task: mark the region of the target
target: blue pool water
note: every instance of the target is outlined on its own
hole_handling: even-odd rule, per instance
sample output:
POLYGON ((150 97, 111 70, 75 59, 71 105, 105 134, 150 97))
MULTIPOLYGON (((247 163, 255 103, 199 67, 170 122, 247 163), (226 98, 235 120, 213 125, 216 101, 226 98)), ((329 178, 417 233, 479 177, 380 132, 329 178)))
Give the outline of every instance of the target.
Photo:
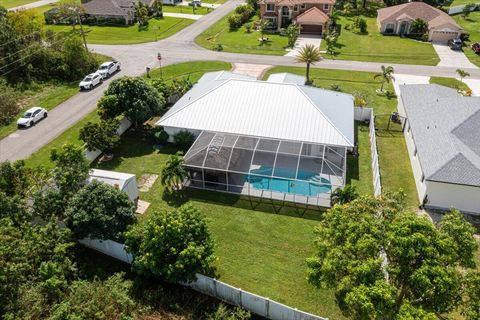
MULTIPOLYGON (((321 177, 321 181, 312 181, 317 173, 299 171, 298 174, 298 178, 308 180, 306 181, 297 181, 293 179, 270 178, 261 176, 252 175, 247 179, 255 189, 264 190, 270 190, 285 193, 291 193, 306 196, 316 196, 323 193, 327 193, 331 191, 331 185, 329 180, 321 177)), ((263 167, 255 170, 251 170, 251 173, 264 174, 272 171, 272 169, 263 167)), ((282 170, 276 169, 275 174, 283 176, 291 176, 292 172, 287 169, 282 170)))

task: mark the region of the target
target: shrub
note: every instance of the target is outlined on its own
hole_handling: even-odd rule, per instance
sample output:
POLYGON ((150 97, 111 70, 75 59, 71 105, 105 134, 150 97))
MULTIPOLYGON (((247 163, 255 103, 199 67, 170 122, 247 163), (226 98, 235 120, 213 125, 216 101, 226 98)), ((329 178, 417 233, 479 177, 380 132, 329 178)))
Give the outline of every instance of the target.
POLYGON ((17 103, 17 96, 15 92, 12 88, 7 85, 5 81, 0 81, 0 125, 5 125, 11 122, 14 118, 20 111, 19 107, 17 103))
POLYGON ((247 33, 251 33, 252 29, 252 25, 253 27, 252 23, 247 23, 246 22, 245 27, 247 33))
POLYGON ((244 22, 248 21, 249 18, 251 18, 255 11, 255 10, 252 6, 248 4, 244 4, 237 7, 236 6, 235 13, 236 13, 242 16, 242 21, 244 22))
POLYGON ((356 17, 353 22, 353 27, 361 33, 366 33, 367 31, 367 22, 364 18, 358 17, 356 17))
POLYGON ((228 17, 228 21, 230 29, 235 30, 233 29, 238 29, 242 24, 242 19, 241 15, 237 14, 233 14, 228 17))
POLYGON ((88 150, 91 151, 98 150, 108 152, 115 148, 120 142, 120 138, 117 133, 117 129, 119 125, 119 121, 116 119, 107 119, 109 120, 104 120, 99 123, 94 123, 90 122, 86 123, 84 127, 80 129, 79 135, 80 139, 85 143, 88 150))
POLYGON ((142 223, 134 225, 126 234, 126 243, 127 249, 134 257, 132 264, 132 269, 141 275, 159 277, 166 281, 174 283, 181 281, 193 281, 196 277, 196 273, 207 272, 211 270, 211 264, 215 259, 214 254, 214 243, 212 239, 204 216, 196 209, 189 204, 176 209, 162 212, 154 212, 142 223))
POLYGON ((194 136, 191 132, 184 130, 182 130, 174 135, 174 143, 179 146, 182 147, 189 147, 194 141, 194 136))
POLYGON ((218 43, 217 43, 213 45, 212 50, 215 51, 223 51, 223 47, 222 44, 218 43))
POLYGON ((300 34, 301 28, 299 25, 294 24, 290 24, 286 30, 286 33, 288 37, 288 47, 289 47, 293 48, 300 34))
POLYGON ((155 129, 153 131, 153 135, 152 135, 155 142, 159 144, 165 144, 168 142, 169 136, 167 132, 162 128, 164 127, 155 127, 155 129))

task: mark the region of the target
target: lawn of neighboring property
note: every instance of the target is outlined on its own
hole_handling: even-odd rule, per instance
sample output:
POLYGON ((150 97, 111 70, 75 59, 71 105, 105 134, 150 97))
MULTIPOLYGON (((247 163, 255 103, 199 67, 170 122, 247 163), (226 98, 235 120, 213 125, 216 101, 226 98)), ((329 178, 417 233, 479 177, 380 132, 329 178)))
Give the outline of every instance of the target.
POLYGON ((0 0, 0 7, 11 8, 17 7, 20 6, 31 3, 37 1, 35 0, 0 0))
POLYGON ((202 3, 215 4, 222 4, 228 1, 229 0, 202 0, 202 3))
MULTIPOLYGON (((252 31, 248 34, 245 28, 245 25, 237 30, 230 30, 228 23, 228 16, 226 16, 201 34, 194 41, 199 45, 210 50, 215 44, 221 44, 224 50, 222 51, 231 52, 276 55, 284 55, 287 53, 285 49, 287 45, 288 40, 286 36, 282 36, 278 34, 267 34, 269 41, 263 44, 257 40, 261 37, 259 31, 252 31)), ((255 17, 251 20, 253 21, 259 18, 255 17)))
MULTIPOLYGON (((50 154, 51 150, 58 148, 67 143, 71 143, 77 145, 81 145, 84 143, 79 140, 79 130, 89 121, 99 121, 99 118, 95 110, 80 121, 68 129, 52 141, 30 156, 26 161, 29 166, 36 166, 41 165, 47 167, 52 167, 52 164, 50 160, 50 154)), ((165 80, 169 80, 173 78, 189 77, 193 81, 197 81, 204 72, 219 70, 227 70, 232 67, 229 63, 217 61, 199 61, 195 62, 185 63, 162 67, 163 76, 165 80)), ((159 72, 157 68, 151 72, 152 77, 159 77, 159 72)))
MULTIPOLYGON (((378 30, 377 22, 375 17, 370 17, 360 16, 366 20, 368 25, 367 34, 359 34, 345 29, 345 25, 352 25, 353 17, 349 17, 341 16, 338 23, 342 26, 336 50, 337 54, 334 59, 346 60, 367 61, 390 63, 415 64, 422 65, 438 65, 439 59, 431 43, 426 42, 422 42, 407 38, 401 38, 398 36, 386 36, 381 34, 378 30)), ((321 50, 325 50, 326 46, 324 41, 321 42, 321 50)))
MULTIPOLYGON (((167 5, 163 5, 162 7, 162 11, 165 12, 181 13, 188 14, 193 14, 193 7, 191 6, 185 6, 179 5, 175 6, 167 5)), ((196 7, 195 10, 195 14, 200 15, 204 15, 209 13, 214 10, 213 9, 205 7, 196 7)))
POLYGON ((455 89, 466 90, 470 89, 467 84, 458 80, 454 78, 440 77, 430 77, 429 83, 433 84, 437 84, 441 85, 455 89))
MULTIPOLYGON (((334 84, 339 85, 343 92, 352 94, 356 92, 362 93, 366 96, 368 104, 367 107, 373 108, 376 117, 377 141, 380 163, 380 168, 382 187, 386 190, 390 190, 395 191, 402 188, 407 196, 407 202, 410 207, 416 207, 419 202, 413 176, 403 134, 400 130, 399 126, 395 124, 390 124, 390 130, 386 130, 390 113, 397 110, 397 99, 393 97, 380 96, 374 91, 380 87, 380 83, 373 79, 374 74, 367 72, 359 72, 338 70, 312 69, 311 76, 315 85, 321 87, 329 89, 334 84)), ((276 67, 269 70, 265 77, 272 73, 283 72, 289 72, 304 75, 306 69, 291 67, 276 67)), ((361 165, 359 167, 361 171, 371 164, 362 155, 367 152, 360 152, 361 165)), ((394 92, 391 84, 386 87, 390 92, 394 92)), ((359 183, 364 183, 365 179, 361 178, 359 183)), ((367 136, 369 132, 363 132, 367 136)), ((369 183, 372 179, 370 174, 369 183)), ((359 130, 360 135, 363 131, 359 130)))
POLYGON ((469 41, 465 42, 465 46, 463 50, 465 54, 469 59, 472 63, 480 67, 480 55, 474 53, 470 46, 476 42, 480 42, 480 11, 476 11, 471 13, 467 18, 463 18, 461 15, 457 15, 453 16, 456 22, 466 31, 470 34, 469 41))

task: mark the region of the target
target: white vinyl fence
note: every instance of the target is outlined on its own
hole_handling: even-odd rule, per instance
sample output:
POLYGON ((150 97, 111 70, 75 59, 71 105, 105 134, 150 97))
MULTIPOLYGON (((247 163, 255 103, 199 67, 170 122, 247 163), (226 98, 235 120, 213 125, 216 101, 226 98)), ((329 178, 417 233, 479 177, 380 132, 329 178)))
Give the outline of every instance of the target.
MULTIPOLYGON (((213 297, 233 305, 243 307, 243 308, 268 319, 279 320, 328 320, 328 319, 295 309, 285 305, 269 299, 232 286, 212 278, 200 274, 196 274, 197 280, 191 283, 180 283, 183 285, 191 288, 194 290, 213 297)), ((79 241, 83 245, 124 262, 130 264, 132 263, 132 255, 126 252, 124 244, 109 240, 90 239, 86 238, 79 241)))
MULTIPOLYGON (((464 8, 467 5, 457 5, 459 6, 450 7, 447 14, 452 15, 458 14, 463 12, 464 8)), ((470 12, 471 11, 480 10, 480 3, 476 3, 476 6, 471 8, 470 12)))
MULTIPOLYGON (((131 122, 126 118, 123 118, 120 122, 119 126, 117 130, 117 134, 120 136, 131 126, 131 122)), ((94 161, 102 152, 101 150, 96 150, 90 151, 86 148, 84 152, 86 158, 90 161, 94 161)))
POLYGON ((373 113, 373 109, 369 108, 359 107, 355 107, 354 110, 354 120, 357 121, 370 121, 372 113, 373 113))
POLYGON ((373 178, 374 192, 375 198, 381 195, 382 191, 380 174, 380 170, 378 153, 376 139, 375 124, 373 112, 372 111, 371 118, 369 124, 369 131, 371 151, 372 167, 373 178))

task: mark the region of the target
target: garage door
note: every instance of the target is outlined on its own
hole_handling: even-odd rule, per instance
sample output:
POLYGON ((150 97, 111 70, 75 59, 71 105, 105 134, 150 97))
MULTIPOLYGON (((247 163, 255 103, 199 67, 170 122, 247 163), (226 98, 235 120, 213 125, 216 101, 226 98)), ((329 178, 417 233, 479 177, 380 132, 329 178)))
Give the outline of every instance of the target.
POLYGON ((322 25, 311 25, 305 24, 307 25, 302 25, 302 28, 301 33, 304 34, 322 34, 322 25))
POLYGON ((434 31, 433 30, 432 35, 430 40, 433 42, 447 43, 449 41, 447 40, 453 39, 457 37, 457 32, 438 31, 434 31))

